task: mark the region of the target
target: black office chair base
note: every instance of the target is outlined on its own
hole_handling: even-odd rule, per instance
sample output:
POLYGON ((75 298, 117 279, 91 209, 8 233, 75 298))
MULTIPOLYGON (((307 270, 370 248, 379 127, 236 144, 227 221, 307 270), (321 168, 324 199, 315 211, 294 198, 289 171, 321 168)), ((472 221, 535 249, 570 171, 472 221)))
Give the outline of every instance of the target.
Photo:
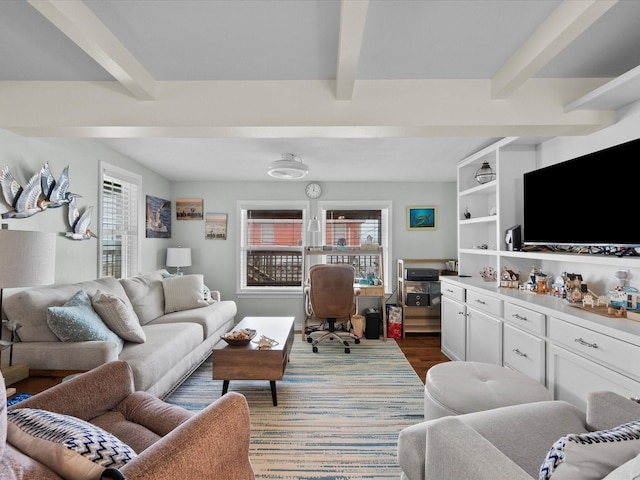
MULTIPOLYGON (((336 321, 335 319, 326 319, 329 325, 329 329, 320 337, 314 340, 311 336, 307 336, 307 341, 312 344, 312 349, 313 353, 318 353, 318 349, 317 344, 326 339, 332 340, 335 338, 339 338, 342 342, 345 347, 344 352, 348 355, 350 352, 349 343, 336 333, 335 325, 336 321)), ((360 339, 355 336, 354 341, 355 345, 360 343, 360 339)))

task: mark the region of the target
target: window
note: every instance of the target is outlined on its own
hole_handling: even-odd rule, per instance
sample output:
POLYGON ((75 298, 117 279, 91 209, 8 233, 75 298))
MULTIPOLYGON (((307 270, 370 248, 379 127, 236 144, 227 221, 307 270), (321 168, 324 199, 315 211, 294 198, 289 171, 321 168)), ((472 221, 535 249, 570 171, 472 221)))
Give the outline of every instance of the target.
POLYGON ((303 247, 306 241, 306 225, 308 203, 282 202, 238 202, 240 250, 238 255, 239 263, 239 278, 238 293, 301 293, 302 282, 303 247))
POLYGON ((363 244, 371 243, 379 245, 383 248, 384 265, 377 265, 378 256, 361 255, 356 258, 352 256, 334 255, 328 257, 326 261, 330 263, 344 263, 346 256, 359 272, 375 272, 379 275, 383 272, 385 281, 385 291, 390 292, 391 279, 389 274, 390 268, 391 239, 389 234, 391 222, 391 202, 365 202, 320 202, 319 207, 321 211, 321 237, 325 245, 357 247, 363 244))
POLYGON ((142 223, 138 220, 142 218, 139 211, 141 204, 141 176, 108 164, 101 162, 100 169, 101 173, 100 218, 99 277, 112 276, 119 278, 125 278, 140 273, 140 243, 142 223))

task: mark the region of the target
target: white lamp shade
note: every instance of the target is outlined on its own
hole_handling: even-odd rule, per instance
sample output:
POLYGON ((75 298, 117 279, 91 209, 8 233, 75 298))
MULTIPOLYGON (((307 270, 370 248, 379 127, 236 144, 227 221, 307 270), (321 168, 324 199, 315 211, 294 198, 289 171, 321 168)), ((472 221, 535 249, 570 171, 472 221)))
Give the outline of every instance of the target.
POLYGON ((55 280, 56 234, 34 231, 0 230, 0 289, 13 288, 52 284, 55 280))
POLYGON ((191 254, 191 248, 176 247, 178 248, 167 248, 166 266, 171 267, 187 267, 192 265, 191 254))
POLYGON ((309 222, 308 227, 308 232, 316 233, 321 231, 320 228, 320 223, 318 219, 314 216, 309 222))

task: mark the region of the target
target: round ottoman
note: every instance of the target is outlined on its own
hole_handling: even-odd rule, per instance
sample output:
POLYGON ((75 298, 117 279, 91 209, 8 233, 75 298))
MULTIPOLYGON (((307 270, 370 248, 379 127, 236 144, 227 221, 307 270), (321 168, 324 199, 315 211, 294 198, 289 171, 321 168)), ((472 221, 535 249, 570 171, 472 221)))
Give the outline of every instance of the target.
POLYGON ((425 420, 480 411, 506 406, 548 400, 552 399, 550 392, 541 384, 525 375, 505 367, 479 362, 453 361, 438 364, 430 368, 427 373, 425 385, 425 420))

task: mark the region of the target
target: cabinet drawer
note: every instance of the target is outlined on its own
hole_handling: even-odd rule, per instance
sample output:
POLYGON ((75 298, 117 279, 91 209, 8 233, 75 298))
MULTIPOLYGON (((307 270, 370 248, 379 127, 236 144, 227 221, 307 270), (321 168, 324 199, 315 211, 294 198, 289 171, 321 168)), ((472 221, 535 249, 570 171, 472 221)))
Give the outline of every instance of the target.
POLYGON ((502 317, 502 312, 503 304, 502 300, 485 295, 481 293, 470 290, 466 292, 467 296, 467 300, 466 302, 468 306, 472 306, 476 308, 492 314, 498 317, 502 317))
POLYGON ((503 334, 503 358, 504 364, 530 377, 544 385, 546 381, 546 368, 545 341, 507 324, 505 324, 503 334))
POLYGON ((582 355, 594 361, 610 367, 619 372, 635 378, 640 378, 637 371, 637 366, 640 362, 640 347, 628 343, 606 335, 551 317, 550 322, 550 337, 552 341, 562 344, 569 349, 582 355))
POLYGON ((513 304, 507 302, 504 306, 504 319, 512 323, 519 328, 527 330, 540 335, 545 335, 546 331, 546 317, 544 314, 513 304))
POLYGON ((444 282, 441 282, 441 293, 446 296, 450 298, 464 302, 465 300, 465 288, 455 285, 444 282))

